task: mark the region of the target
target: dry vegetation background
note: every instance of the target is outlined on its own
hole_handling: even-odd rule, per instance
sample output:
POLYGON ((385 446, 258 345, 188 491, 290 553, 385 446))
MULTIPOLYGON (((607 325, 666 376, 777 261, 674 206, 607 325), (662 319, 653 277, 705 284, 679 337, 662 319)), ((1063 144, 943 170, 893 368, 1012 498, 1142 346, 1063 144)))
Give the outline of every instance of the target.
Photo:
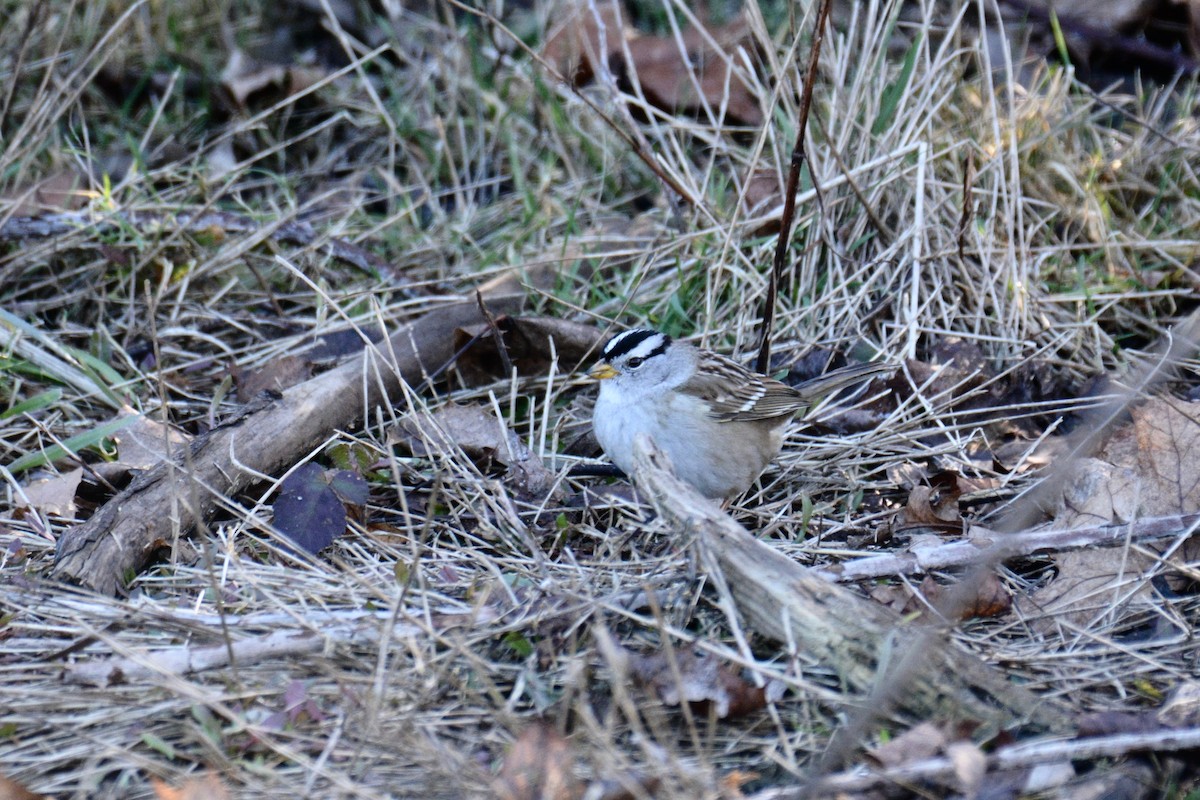
POLYGON ((645 322, 727 353, 754 352, 815 18, 813 4, 757 2, 695 11, 690 4, 429 3, 1 0, 0 45, 0 775, 0 797, 111 797, 770 798, 820 796, 1196 796, 1196 555, 1189 542, 1200 506, 1195 332, 1200 188, 1195 84, 1170 74, 1195 65, 1189 3, 1098 4, 1084 21, 1041 15, 1039 4, 837 3, 818 72, 791 245, 775 311, 775 366, 797 379, 837 359, 883 358, 898 370, 794 432, 780 459, 727 514, 697 504, 652 473, 640 498, 622 484, 567 474, 596 455, 586 439, 593 390, 581 376, 603 334, 645 322), (56 546, 166 452, 175 453, 186 490, 135 522, 153 533, 145 558, 110 538, 121 561, 56 564, 56 546), (982 720, 972 704, 923 707, 909 643, 947 652, 1038 697, 1042 711, 982 720), (755 602, 760 550, 722 549, 745 531, 827 586, 828 636, 867 636, 852 653, 823 652, 786 618, 794 597, 755 602), (305 448, 265 465, 245 450, 203 482, 204 444, 337 374, 347 378, 317 404, 293 405, 305 448), (411 363, 398 382, 362 365, 364 341, 379 344, 384 364, 411 341, 442 356, 411 363), (204 497, 213 511, 193 533, 181 508, 204 497), (287 543, 280 528, 329 544, 314 555, 287 543), (290 517, 307 493, 325 505, 290 517), (386 384, 389 403, 363 400, 386 384))

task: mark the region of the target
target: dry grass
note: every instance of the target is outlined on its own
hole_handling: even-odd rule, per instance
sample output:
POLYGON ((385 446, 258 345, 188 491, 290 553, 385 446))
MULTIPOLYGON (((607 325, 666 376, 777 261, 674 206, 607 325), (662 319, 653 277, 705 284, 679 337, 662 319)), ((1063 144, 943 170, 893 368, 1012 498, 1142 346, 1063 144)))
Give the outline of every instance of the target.
MULTIPOLYGON (((543 313, 617 325, 649 322, 721 350, 750 353, 775 238, 760 233, 779 211, 747 213, 737 198, 753 169, 786 170, 805 38, 750 15, 776 87, 749 75, 773 124, 739 132, 655 111, 636 124, 605 85, 584 89, 616 126, 637 125, 664 170, 686 187, 695 205, 672 199, 604 120, 522 55, 496 28, 443 7, 363 28, 393 31, 379 46, 342 34, 351 62, 303 94, 236 109, 212 89, 232 42, 251 50, 284 24, 228 0, 171 4, 9 3, 0 32, 0 169, 0 196, 12 199, 34 180, 69 169, 84 177, 84 202, 99 215, 227 209, 272 225, 304 220, 386 257, 396 273, 371 275, 310 250, 253 238, 118 225, 0 246, 0 305, 44 334, 0 355, 0 396, 8 407, 40 397, 26 412, 0 416, 0 465, 89 429, 114 416, 112 396, 195 431, 239 406, 227 397, 227 365, 262 363, 348 321, 389 329, 509 266, 561 259, 607 219, 635 217, 656 236, 627 269, 584 286, 570 278, 535 302, 543 313), (80 381, 54 371, 60 362, 84 363, 80 381), (153 91, 133 96, 140 77, 153 91)), ((357 431, 332 433, 313 458, 346 444, 376 462, 368 518, 317 558, 301 561, 278 549, 269 531, 271 480, 163 564, 133 579, 126 600, 87 596, 44 581, 66 521, 21 509, 23 476, 6 472, 0 507, 0 771, 54 797, 151 797, 146 779, 216 769, 239 796, 459 797, 483 794, 508 742, 536 715, 568 724, 587 774, 655 776, 664 782, 656 797, 712 797, 728 769, 755 769, 766 785, 791 782, 824 749, 844 710, 836 677, 824 666, 752 634, 745 653, 682 538, 631 503, 588 509, 522 503, 457 451, 416 459, 393 454, 387 432, 397 420, 450 401, 492 403, 555 471, 578 462, 561 451, 587 423, 591 395, 572 363, 553 376, 400 398, 357 431), (601 628, 631 648, 694 641, 792 689, 767 712, 736 722, 693 717, 649 703, 610 670, 594 639, 601 628), (102 689, 63 685, 71 663, 177 647, 204 647, 284 628, 309 633, 324 644, 304 654, 102 689), (284 714, 297 696, 314 704, 307 713, 284 714)), ((800 195, 793 270, 780 295, 775 349, 794 359, 811 346, 920 359, 951 335, 977 344, 1002 376, 1037 357, 1066 382, 1126 371, 1195 299, 1200 210, 1194 92, 1094 98, 1061 70, 1046 71, 1036 86, 989 86, 990 65, 961 17, 897 29, 917 43, 911 76, 893 109, 884 101, 904 59, 889 51, 891 19, 881 3, 863 3, 851 27, 828 38, 809 151, 816 186, 800 195)), ((904 498, 887 469, 914 460, 990 475, 971 455, 986 444, 979 420, 949 397, 912 394, 873 431, 846 437, 797 434, 735 517, 805 563, 854 556, 846 534, 875 529, 904 498)), ((1177 633, 1142 642, 1116 634, 1154 621, 1153 611, 1137 609, 1095 628, 1046 631, 1020 615, 962 626, 956 639, 1080 710, 1137 707, 1194 671, 1194 602, 1182 598, 1159 609, 1177 633)), ((1021 593, 1039 576, 1006 570, 1005 584, 1021 593)), ((684 21, 684 3, 661 8, 684 21)), ((904 722, 878 719, 881 733, 904 722)))

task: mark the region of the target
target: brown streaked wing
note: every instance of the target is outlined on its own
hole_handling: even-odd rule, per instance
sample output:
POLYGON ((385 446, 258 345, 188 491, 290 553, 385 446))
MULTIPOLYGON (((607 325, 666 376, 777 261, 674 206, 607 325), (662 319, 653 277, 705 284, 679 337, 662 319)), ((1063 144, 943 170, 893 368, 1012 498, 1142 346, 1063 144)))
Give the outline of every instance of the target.
POLYGON ((796 412, 806 404, 804 398, 786 384, 757 374, 726 358, 709 352, 702 352, 696 374, 680 388, 681 392, 704 400, 710 407, 711 416, 722 421, 748 421, 772 419, 796 412))

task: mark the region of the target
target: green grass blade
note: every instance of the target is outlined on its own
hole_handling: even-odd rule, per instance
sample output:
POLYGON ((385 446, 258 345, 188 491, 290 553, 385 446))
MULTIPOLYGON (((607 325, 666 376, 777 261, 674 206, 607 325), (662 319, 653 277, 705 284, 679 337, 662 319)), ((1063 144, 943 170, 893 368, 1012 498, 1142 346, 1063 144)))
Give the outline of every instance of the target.
POLYGON ((0 413, 0 421, 16 416, 45 408, 59 401, 63 394, 62 389, 56 387, 42 392, 23 401, 0 413))
POLYGON ((97 446, 105 439, 110 437, 139 419, 140 415, 132 414, 102 424, 90 430, 65 439, 61 445, 56 444, 37 452, 27 454, 10 463, 7 469, 14 475, 60 460, 87 448, 97 446))
POLYGON ((900 72, 886 87, 882 96, 879 110, 871 128, 873 135, 878 136, 888 130, 894 121, 901 102, 908 93, 909 85, 915 66, 917 56, 923 44, 923 36, 917 36, 906 53, 900 72))

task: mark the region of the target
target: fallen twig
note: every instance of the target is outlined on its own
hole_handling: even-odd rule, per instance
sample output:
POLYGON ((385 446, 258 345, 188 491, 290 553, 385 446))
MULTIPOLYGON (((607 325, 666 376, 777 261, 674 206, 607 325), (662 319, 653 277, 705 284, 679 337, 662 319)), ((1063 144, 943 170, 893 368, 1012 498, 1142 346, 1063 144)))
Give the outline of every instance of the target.
MULTIPOLYGON (((395 621, 396 615, 390 610, 356 611, 339 612, 306 611, 299 619, 278 614, 215 618, 210 615, 184 615, 181 622, 192 625, 205 620, 210 630, 255 628, 259 627, 276 628, 269 633, 241 638, 226 644, 166 647, 140 653, 78 662, 68 665, 63 678, 69 682, 103 687, 194 673, 236 665, 244 666, 275 658, 320 652, 330 643, 369 645, 379 642, 383 636, 383 626, 390 625, 389 638, 425 635, 428 631, 420 625, 395 621), (274 624, 263 618, 274 617, 274 624)), ((446 627, 484 624, 499 618, 489 606, 482 606, 468 613, 439 615, 433 619, 446 627)), ((421 612, 413 612, 408 618, 425 618, 421 612)))
MULTIPOLYGON (((413 385, 453 357, 453 330, 483 322, 475 302, 464 297, 431 311, 351 361, 290 388, 259 410, 219 427, 195 441, 181 463, 165 462, 142 475, 84 522, 67 530, 58 542, 53 574, 109 595, 119 590, 128 576, 142 569, 159 549, 173 547, 177 539, 211 517, 224 503, 266 475, 275 475, 290 466, 333 431, 354 427, 364 411, 399 395, 401 380, 413 385)), ((526 290, 513 272, 482 289, 490 309, 499 313, 516 313, 525 302, 526 290)), ((554 278, 554 268, 549 266, 523 274, 532 285, 545 289, 554 278)))
MULTIPOLYGON (((1003 770, 1078 760, 1118 757, 1138 752, 1168 753, 1200 748, 1200 727, 1169 729, 1067 740, 1045 739, 1006 746, 987 756, 988 771, 1003 770)), ((953 778, 958 767, 949 757, 936 757, 916 761, 893 768, 865 773, 860 771, 846 772, 826 777, 813 786, 768 789, 748 796, 746 800, 793 800, 839 792, 861 791, 884 785, 910 786, 917 781, 953 778)))
POLYGON ((1068 717, 1058 704, 1013 685, 993 667, 935 637, 930 627, 913 620, 903 621, 888 610, 829 582, 754 537, 713 503, 674 476, 663 455, 644 437, 635 447, 635 480, 649 495, 655 509, 687 535, 698 536, 704 566, 728 589, 749 626, 765 636, 788 643, 836 670, 848 689, 848 701, 884 714, 895 704, 920 717, 965 714, 997 729, 1027 720, 1043 728, 1062 729, 1068 717), (926 639, 925 646, 889 654, 897 641, 914 641, 926 639), (921 659, 919 669, 910 660, 921 659))
POLYGON ((973 525, 965 539, 932 545, 916 544, 905 551, 867 557, 830 565, 812 568, 815 574, 830 581, 847 582, 896 575, 908 575, 955 567, 974 566, 982 562, 996 563, 1013 558, 1037 553, 1060 552, 1088 547, 1116 546, 1131 542, 1143 542, 1183 535, 1191 535, 1200 524, 1200 513, 1142 519, 1127 524, 1096 526, 1066 530, 1057 529, 1004 533, 973 525))

